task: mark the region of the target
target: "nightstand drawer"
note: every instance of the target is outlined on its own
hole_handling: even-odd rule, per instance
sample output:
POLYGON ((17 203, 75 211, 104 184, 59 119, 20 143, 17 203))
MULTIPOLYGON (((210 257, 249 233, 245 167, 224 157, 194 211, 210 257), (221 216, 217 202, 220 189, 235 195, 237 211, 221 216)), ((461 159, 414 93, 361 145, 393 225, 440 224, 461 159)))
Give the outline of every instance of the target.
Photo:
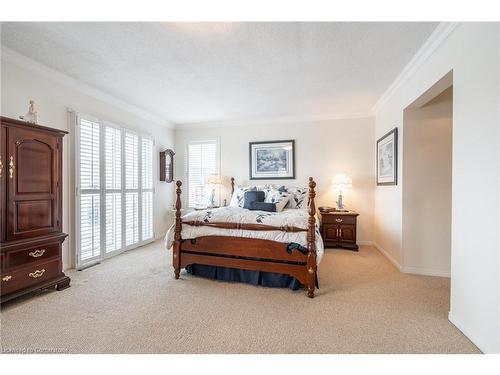
POLYGON ((322 223, 329 224, 355 224, 356 222, 356 216, 350 215, 338 215, 330 214, 328 215, 322 215, 322 223))

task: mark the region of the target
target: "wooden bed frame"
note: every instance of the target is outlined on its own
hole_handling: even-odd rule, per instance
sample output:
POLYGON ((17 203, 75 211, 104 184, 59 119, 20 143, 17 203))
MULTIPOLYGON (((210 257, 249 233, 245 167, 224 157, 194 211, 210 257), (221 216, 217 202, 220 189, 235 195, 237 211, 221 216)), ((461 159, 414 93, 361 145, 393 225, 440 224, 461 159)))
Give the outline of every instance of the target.
MULTIPOLYGON (((176 181, 176 199, 175 226, 173 252, 173 263, 175 278, 179 279, 180 269, 192 264, 213 265, 241 269, 286 274, 294 277, 307 288, 307 297, 314 298, 317 267, 316 260, 315 237, 315 190, 316 184, 311 176, 309 180, 308 205, 308 228, 304 229, 296 227, 284 226, 275 226, 260 224, 251 224, 218 222, 206 223, 202 221, 182 221, 181 216, 181 181, 176 181), (187 240, 181 238, 182 225, 207 226, 229 229, 237 229, 259 231, 273 231, 296 232, 307 231, 307 255, 297 251, 287 252, 287 244, 269 240, 223 236, 205 236, 187 240)), ((231 178, 232 193, 234 193, 234 178, 231 178)))

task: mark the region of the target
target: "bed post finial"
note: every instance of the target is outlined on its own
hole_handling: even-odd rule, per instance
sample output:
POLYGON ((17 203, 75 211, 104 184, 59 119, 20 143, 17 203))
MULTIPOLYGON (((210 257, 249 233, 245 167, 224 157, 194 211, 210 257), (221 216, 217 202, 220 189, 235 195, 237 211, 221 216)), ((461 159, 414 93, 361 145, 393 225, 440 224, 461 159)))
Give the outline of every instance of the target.
POLYGON ((235 181, 234 177, 231 177, 231 197, 234 192, 234 179, 235 181))
POLYGON ((315 192, 316 182, 310 176, 308 187, 309 185, 308 202, 308 221, 307 244, 308 253, 307 258, 307 276, 306 280, 307 288, 307 294, 309 298, 313 298, 314 296, 316 277, 317 266, 316 261, 315 236, 315 221, 316 223, 315 215, 316 211, 314 199, 316 194, 315 192))
POLYGON ((179 279, 180 269, 180 247, 182 226, 181 215, 181 206, 182 208, 181 199, 181 189, 182 183, 179 179, 175 182, 177 187, 176 190, 175 217, 174 245, 173 246, 173 263, 174 269, 175 279, 179 279))

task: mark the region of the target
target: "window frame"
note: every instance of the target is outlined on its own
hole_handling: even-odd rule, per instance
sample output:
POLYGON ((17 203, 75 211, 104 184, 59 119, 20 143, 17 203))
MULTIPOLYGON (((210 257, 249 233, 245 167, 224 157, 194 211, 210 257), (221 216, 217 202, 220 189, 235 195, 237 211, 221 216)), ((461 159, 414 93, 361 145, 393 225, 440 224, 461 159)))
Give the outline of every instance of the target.
MULTIPOLYGON (((216 162, 215 160, 216 171, 215 173, 220 176, 221 167, 220 148, 220 137, 214 137, 212 138, 194 138, 186 142, 185 149, 185 153, 186 157, 184 163, 185 187, 186 185, 185 192, 183 202, 182 201, 183 206, 189 209, 192 209, 196 206, 189 206, 189 146, 195 144, 214 143, 216 147, 216 162)), ((220 203, 220 188, 218 194, 220 203)))
POLYGON ((156 186, 155 181, 156 160, 154 156, 156 143, 151 134, 128 127, 118 125, 112 122, 100 119, 94 116, 75 111, 73 121, 73 146, 75 151, 74 160, 74 169, 73 173, 75 186, 74 204, 75 236, 75 265, 77 269, 85 268, 101 262, 103 260, 135 248, 154 242, 156 238, 155 229, 156 222, 155 215, 156 186), (80 171, 80 122, 81 118, 99 124, 99 189, 81 189, 80 171), (99 207, 100 211, 99 240, 100 245, 99 254, 90 258, 82 260, 81 255, 81 216, 80 203, 82 194, 98 194, 100 198, 99 207), (105 138, 106 126, 120 130, 120 160, 121 168, 120 189, 107 189, 106 182, 106 165, 105 138), (106 252, 106 193, 121 193, 121 248, 106 252), (137 189, 126 189, 125 182, 125 132, 136 134, 138 138, 138 153, 137 158, 138 172, 137 189), (138 241, 130 245, 126 246, 126 193, 131 190, 138 193, 138 241), (141 195, 143 190, 152 192, 152 237, 143 241, 142 234, 142 210, 141 195), (142 138, 150 139, 152 143, 151 170, 152 184, 150 189, 142 189, 142 138))

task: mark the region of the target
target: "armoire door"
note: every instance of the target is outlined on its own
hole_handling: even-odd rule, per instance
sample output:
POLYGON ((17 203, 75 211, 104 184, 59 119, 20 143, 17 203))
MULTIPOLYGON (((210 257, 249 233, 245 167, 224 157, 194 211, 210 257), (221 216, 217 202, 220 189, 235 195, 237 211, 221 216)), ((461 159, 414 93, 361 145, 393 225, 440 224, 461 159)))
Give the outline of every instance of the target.
POLYGON ((13 240, 43 235, 60 230, 59 216, 58 212, 59 190, 59 138, 42 131, 9 127, 7 135, 7 158, 6 162, 7 180, 7 203, 8 207, 6 231, 7 240, 13 240))
POLYGON ((7 182, 7 172, 6 159, 7 161, 6 152, 6 129, 2 126, 0 129, 0 242, 5 242, 5 222, 6 224, 4 205, 5 205, 7 182))

